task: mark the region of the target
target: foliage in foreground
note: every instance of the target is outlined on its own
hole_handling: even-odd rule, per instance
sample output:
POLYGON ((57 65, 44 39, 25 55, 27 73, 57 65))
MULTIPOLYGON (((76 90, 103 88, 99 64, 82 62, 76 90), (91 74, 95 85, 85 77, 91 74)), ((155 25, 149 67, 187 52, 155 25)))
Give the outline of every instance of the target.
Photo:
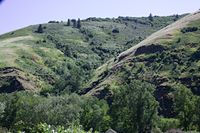
POLYGON ((48 98, 29 93, 20 93, 22 92, 10 95, 0 95, 1 106, 1 110, 0 114, 1 116, 0 121, 0 125, 12 131, 20 131, 31 132, 38 124, 43 123, 48 123, 48 124, 56 127, 61 126, 67 129, 72 125, 83 125, 85 129, 90 130, 90 128, 100 131, 104 131, 109 128, 109 124, 110 119, 107 113, 109 108, 105 101, 102 100, 100 101, 95 98, 79 96, 75 94, 60 96, 55 97, 53 96, 48 97, 48 98), (7 99, 6 101, 3 99, 7 99), (89 110, 89 112, 86 111, 89 110), (86 108, 87 105, 87 110, 86 108))
POLYGON ((52 96, 44 97, 36 94, 25 92, 20 92, 12 94, 0 94, 0 125, 3 132, 5 128, 12 132, 19 131, 23 131, 33 133, 41 132, 48 133, 52 130, 59 132, 82 132, 94 130, 95 131, 104 132, 110 128, 114 129, 118 132, 135 133, 141 133, 153 131, 160 131, 165 132, 171 129, 183 129, 186 131, 191 130, 200 131, 199 122, 200 124, 200 110, 199 105, 200 99, 198 96, 194 96, 190 90, 184 86, 180 84, 173 86, 177 89, 173 93, 175 98, 174 105, 174 109, 177 114, 175 118, 164 118, 158 115, 158 102, 156 101, 154 96, 155 86, 143 81, 133 80, 128 83, 126 82, 121 88, 116 90, 112 105, 110 106, 103 100, 99 100, 93 97, 80 96, 76 94, 65 95, 61 96, 52 96))
POLYGON ((158 103, 153 96, 153 93, 155 89, 155 87, 147 83, 139 81, 134 81, 128 84, 126 84, 122 89, 121 87, 119 92, 117 93, 112 106, 113 119, 114 119, 113 123, 116 129, 117 129, 121 132, 131 133, 134 132, 144 133, 145 132, 150 132, 155 125, 155 122, 157 118, 157 113, 158 103))
POLYGON ((67 128, 67 129, 62 126, 57 126, 57 127, 49 125, 45 123, 43 124, 41 123, 37 125, 36 128, 35 128, 30 132, 35 133, 99 133, 95 131, 92 131, 92 129, 88 131, 87 132, 83 130, 81 126, 71 126, 67 128))

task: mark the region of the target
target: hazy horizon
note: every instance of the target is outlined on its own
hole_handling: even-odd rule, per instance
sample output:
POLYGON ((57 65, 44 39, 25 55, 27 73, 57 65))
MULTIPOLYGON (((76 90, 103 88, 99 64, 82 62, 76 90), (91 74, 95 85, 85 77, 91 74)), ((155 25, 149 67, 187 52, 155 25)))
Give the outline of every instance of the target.
POLYGON ((65 21, 69 18, 79 18, 84 19, 90 17, 99 17, 104 18, 108 17, 111 18, 121 16, 127 16, 136 17, 147 16, 151 13, 154 15, 162 16, 166 16, 170 15, 179 14, 189 13, 197 11, 199 9, 200 1, 195 1, 193 2, 185 0, 179 1, 171 1, 173 0, 163 1, 156 0, 149 2, 151 1, 143 0, 138 1, 126 0, 122 1, 106 0, 97 1, 91 0, 87 0, 83 1, 79 0, 70 0, 68 1, 64 0, 54 1, 42 0, 44 1, 37 0, 33 1, 29 0, 14 0, 16 1, 8 0, 4 0, 0 5, 0 13, 1 11, 0 18, 1 22, 0 29, 0 34, 2 34, 31 25, 42 23, 46 23, 51 20, 65 21))

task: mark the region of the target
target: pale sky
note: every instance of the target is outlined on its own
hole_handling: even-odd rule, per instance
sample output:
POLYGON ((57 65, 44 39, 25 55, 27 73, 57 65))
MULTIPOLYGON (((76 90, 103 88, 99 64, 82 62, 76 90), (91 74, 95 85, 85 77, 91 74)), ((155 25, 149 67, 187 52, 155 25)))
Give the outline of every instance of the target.
POLYGON ((130 16, 136 17, 141 16, 147 16, 151 13, 154 15, 164 16, 168 15, 188 13, 197 11, 200 7, 200 0, 4 0, 0 5, 0 34, 2 34, 14 30, 27 26, 35 24, 44 23, 48 22, 50 20, 56 20, 60 21, 61 20, 65 21, 69 18, 80 18, 82 19, 90 17, 103 17, 103 18, 107 17, 130 16))

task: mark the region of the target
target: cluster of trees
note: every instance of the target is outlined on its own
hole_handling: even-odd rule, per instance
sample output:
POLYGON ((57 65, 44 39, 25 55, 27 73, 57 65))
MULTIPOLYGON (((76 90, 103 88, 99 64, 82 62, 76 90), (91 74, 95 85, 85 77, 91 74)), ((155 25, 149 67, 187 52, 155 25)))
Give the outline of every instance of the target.
POLYGON ((93 97, 79 96, 75 94, 59 96, 54 96, 44 97, 34 94, 26 92, 20 92, 13 94, 6 95, 5 93, 0 96, 0 125, 12 131, 19 131, 34 132, 35 130, 42 130, 47 127, 45 127, 45 123, 57 127, 69 128, 73 125, 82 125, 84 130, 88 131, 92 129, 100 132, 105 131, 111 127, 119 131, 124 131, 128 133, 139 131, 139 132, 143 132, 150 131, 153 127, 154 123, 153 122, 157 115, 156 113, 156 109, 158 105, 154 98, 152 94, 153 90, 153 86, 148 87, 150 86, 145 83, 140 87, 141 82, 136 81, 131 84, 121 88, 120 92, 116 94, 113 105, 110 107, 105 101, 97 99, 93 97), (41 123, 43 124, 42 129, 41 128, 41 123), (40 128, 38 129, 38 124, 40 128), (3 99, 7 99, 6 101, 3 99))
POLYGON ((87 132, 83 130, 81 126, 71 126, 67 128, 66 128, 62 126, 57 126, 57 127, 49 125, 45 123, 41 123, 37 125, 32 131, 32 132, 37 133, 55 133, 53 132, 60 133, 99 133, 96 131, 94 131, 91 129, 88 131, 87 132))
MULTIPOLYGON (((20 93, 13 95, 0 96, 0 108, 1 126, 13 130, 17 130, 32 131, 38 123, 49 124, 56 127, 60 125, 66 129, 74 124, 77 126, 82 125, 84 130, 88 131, 91 128, 100 132, 112 128, 119 132, 124 132, 128 133, 137 132, 149 132, 153 130, 160 130, 164 132, 173 128, 178 128, 186 130, 200 130, 200 105, 199 107, 200 98, 196 96, 187 88, 184 85, 178 84, 173 88, 174 92, 172 92, 174 110, 176 115, 174 118, 164 118, 158 115, 159 103, 155 100, 154 95, 155 86, 152 85, 143 81, 134 80, 135 78, 139 79, 148 69, 142 64, 138 69, 135 75, 131 77, 132 71, 128 71, 126 75, 122 78, 124 79, 123 84, 119 86, 115 93, 112 105, 109 106, 105 101, 100 101, 94 98, 81 97, 75 94, 53 97, 45 97, 24 93, 20 93)), ((68 60, 65 64, 60 64, 60 66, 55 65, 55 63, 47 63, 47 66, 51 64, 55 67, 60 67, 64 69, 56 69, 55 72, 62 76, 61 79, 53 89, 56 93, 60 95, 66 93, 66 91, 75 92, 80 89, 81 83, 80 75, 84 73, 74 66, 68 60), (71 71, 65 70, 65 69, 69 69, 71 71)), ((156 60, 153 67, 157 68, 161 64, 167 66, 167 64, 173 65, 177 64, 188 63, 182 59, 184 59, 185 53, 177 53, 171 51, 167 52, 163 52, 162 54, 156 55, 156 60)), ((84 62, 78 66, 83 66, 88 69, 91 66, 84 66, 84 62)), ((179 69, 177 68, 173 70, 179 69)))
MULTIPOLYGON (((154 17, 151 12, 148 17, 149 20, 152 21, 154 20, 154 17)), ((177 21, 179 19, 179 15, 177 13, 175 16, 174 14, 174 19, 172 20, 177 21)), ((155 17, 156 17, 156 16, 155 15, 155 17)))
POLYGON ((131 133, 136 132, 141 133, 148 132, 152 131, 152 129, 156 127, 155 122, 158 117, 157 112, 158 107, 158 103, 153 96, 153 93, 155 89, 155 87, 148 83, 143 82, 139 81, 134 81, 129 84, 125 84, 116 94, 113 104, 111 108, 112 115, 114 120, 113 121, 113 126, 117 131, 122 132, 131 133))
POLYGON ((155 86, 143 81, 135 80, 131 80, 116 88, 112 104, 108 105, 106 101, 97 99, 97 98, 86 96, 80 96, 76 94, 67 94, 59 96, 52 96, 44 97, 37 94, 26 92, 21 92, 10 94, 0 94, 0 126, 9 130, 12 131, 38 132, 49 131, 66 131, 70 130, 79 131, 85 133, 85 131, 95 131, 104 132, 110 128, 114 129, 118 132, 135 133, 141 133, 154 131, 163 132, 173 128, 177 129, 177 128, 185 130, 185 131, 192 130, 200 131, 200 105, 199 107, 200 97, 194 96, 190 90, 181 84, 177 84, 174 89, 174 109, 177 114, 175 118, 164 118, 158 115, 159 104, 154 97, 155 86))
POLYGON ((58 127, 60 126, 65 128, 69 128, 72 126, 76 126, 83 125, 83 128, 88 131, 92 129, 100 131, 106 131, 109 127, 110 118, 108 114, 108 110, 109 108, 106 102, 102 100, 97 100, 96 98, 88 97, 82 97, 75 94, 60 96, 43 97, 35 94, 23 92, 19 92, 19 93, 7 95, 0 95, 0 126, 8 129, 13 132, 17 131, 34 132, 34 130, 38 128, 38 124, 45 123, 54 127, 58 127))
MULTIPOLYGON (((72 22, 72 26, 75 28, 76 28, 80 29, 82 25, 81 24, 81 20, 80 19, 76 20, 77 19, 71 19, 73 20, 68 19, 67 24, 67 26, 71 26, 71 24, 72 22)), ((39 24, 39 25, 36 31, 34 32, 39 33, 44 33, 44 27, 41 25, 43 24, 39 24)), ((50 21, 47 23, 59 23, 59 21, 50 21)))
POLYGON ((177 114, 176 118, 180 121, 180 126, 186 131, 192 130, 196 130, 200 131, 200 97, 195 95, 191 92, 191 90, 186 87, 182 85, 178 84, 175 88, 176 90, 174 97, 175 95, 175 103, 174 101, 175 110, 177 114))
POLYGON ((71 19, 73 20, 68 19, 67 24, 67 26, 71 26, 71 24, 72 22, 72 26, 75 28, 79 28, 77 29, 81 28, 81 20, 80 19, 76 20, 77 19, 71 19))

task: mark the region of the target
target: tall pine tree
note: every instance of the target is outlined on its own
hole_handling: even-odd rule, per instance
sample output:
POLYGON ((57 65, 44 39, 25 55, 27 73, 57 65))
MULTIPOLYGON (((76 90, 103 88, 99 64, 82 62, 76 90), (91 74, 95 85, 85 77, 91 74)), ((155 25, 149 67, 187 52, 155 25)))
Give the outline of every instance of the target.
POLYGON ((71 25, 71 21, 72 20, 68 19, 67 24, 67 26, 70 26, 71 25))
POLYGON ((37 27, 39 28, 35 31, 38 33, 43 33, 43 31, 44 33, 43 28, 41 24, 37 27))
POLYGON ((78 19, 77 24, 77 28, 81 28, 81 21, 82 20, 78 19))
POLYGON ((151 13, 150 13, 149 17, 148 17, 150 21, 153 21, 153 17, 151 13))

